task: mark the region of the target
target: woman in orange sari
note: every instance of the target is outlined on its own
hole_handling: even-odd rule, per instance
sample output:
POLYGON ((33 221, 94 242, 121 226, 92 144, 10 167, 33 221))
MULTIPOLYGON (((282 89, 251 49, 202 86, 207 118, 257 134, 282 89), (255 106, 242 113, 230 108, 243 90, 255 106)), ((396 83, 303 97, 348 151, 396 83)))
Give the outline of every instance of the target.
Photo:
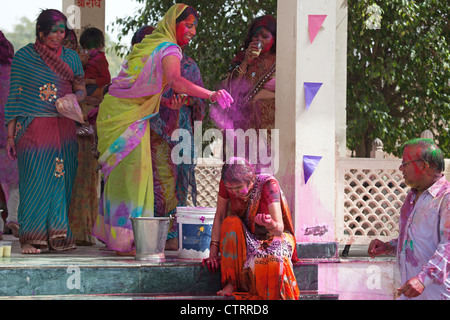
POLYGON ((255 174, 255 169, 247 160, 239 158, 232 158, 223 166, 216 212, 211 239, 210 256, 202 262, 213 272, 221 267, 221 277, 223 289, 219 291, 218 295, 233 295, 238 299, 260 299, 271 300, 290 299, 297 300, 300 295, 293 269, 293 262, 297 261, 296 244, 290 212, 283 193, 274 177, 266 174, 255 174))

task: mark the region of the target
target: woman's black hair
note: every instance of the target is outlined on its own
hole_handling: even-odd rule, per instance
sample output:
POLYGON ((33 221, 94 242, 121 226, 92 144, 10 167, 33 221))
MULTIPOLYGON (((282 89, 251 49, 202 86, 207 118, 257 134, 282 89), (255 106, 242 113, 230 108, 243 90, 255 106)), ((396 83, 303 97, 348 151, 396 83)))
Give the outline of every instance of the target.
POLYGON ((67 43, 70 44, 70 36, 74 36, 73 37, 75 41, 75 49, 78 49, 78 38, 74 29, 68 29, 67 35, 66 36, 62 44, 63 46, 68 47, 67 43))
POLYGON ((67 37, 69 33, 69 30, 67 21, 67 17, 61 12, 57 10, 53 9, 46 9, 41 12, 37 19, 36 24, 36 37, 41 40, 39 34, 42 32, 44 36, 48 36, 51 32, 53 26, 59 21, 63 21, 65 25, 65 36, 67 37))
POLYGON ((189 15, 193 14, 198 21, 198 14, 196 10, 193 7, 189 6, 180 14, 180 15, 176 20, 176 24, 177 24, 182 21, 183 21, 190 16, 189 15))
POLYGON ((274 40, 273 44, 270 50, 271 52, 276 53, 276 42, 277 26, 277 22, 275 18, 273 16, 269 15, 265 15, 254 19, 249 28, 246 39, 244 41, 243 49, 249 48, 248 47, 254 34, 259 27, 263 27, 266 29, 271 33, 274 40))
POLYGON ((88 27, 90 28, 85 28, 80 37, 80 44, 83 49, 89 49, 87 50, 105 47, 105 38, 103 33, 100 29, 93 27, 88 27))
POLYGON ((222 167, 221 178, 225 183, 240 183, 242 182, 248 184, 255 181, 256 175, 255 170, 253 166, 249 161, 244 158, 233 157, 233 158, 227 160, 222 167))

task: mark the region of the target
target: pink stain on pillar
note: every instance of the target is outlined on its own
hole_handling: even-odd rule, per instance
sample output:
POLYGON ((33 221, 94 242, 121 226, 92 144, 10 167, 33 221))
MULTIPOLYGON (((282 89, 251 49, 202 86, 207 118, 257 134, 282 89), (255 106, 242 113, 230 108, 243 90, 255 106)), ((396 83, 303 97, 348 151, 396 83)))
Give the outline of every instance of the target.
MULTIPOLYGON (((334 211, 326 206, 323 200, 320 198, 319 193, 315 188, 314 184, 309 183, 298 186, 297 196, 299 197, 300 206, 297 210, 296 215, 297 222, 296 235, 297 242, 331 242, 335 241, 335 233, 334 226, 335 224, 334 211)), ((334 193, 329 196, 335 197, 334 193)))
MULTIPOLYGON (((277 178, 288 202, 291 212, 294 224, 295 234, 297 242, 335 242, 335 232, 334 228, 335 222, 333 210, 328 209, 321 199, 314 183, 314 177, 305 185, 302 172, 299 167, 294 174, 286 168, 297 168, 291 161, 285 168, 285 171, 277 173, 277 178), (297 202, 297 208, 295 205, 297 202)), ((331 197, 335 196, 333 191, 331 197)))

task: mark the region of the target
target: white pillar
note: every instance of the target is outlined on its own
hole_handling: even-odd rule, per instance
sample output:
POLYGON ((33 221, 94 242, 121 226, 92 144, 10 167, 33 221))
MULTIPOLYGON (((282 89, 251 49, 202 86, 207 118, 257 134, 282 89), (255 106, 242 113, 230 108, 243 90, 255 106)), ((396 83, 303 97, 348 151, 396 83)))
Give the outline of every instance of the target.
POLYGON ((336 91, 335 89, 336 99, 336 139, 338 143, 338 153, 340 157, 346 157, 347 153, 346 142, 346 137, 347 119, 346 115, 347 93, 347 51, 348 29, 348 0, 336 0, 336 54, 335 64, 336 69, 335 80, 336 91))
POLYGON ((69 24, 71 24, 71 27, 76 30, 78 40, 80 36, 83 28, 87 26, 91 27, 95 27, 99 29, 105 34, 105 10, 106 0, 62 0, 63 10, 62 12, 67 16, 69 24))
POLYGON ((346 25, 342 22, 346 17, 346 6, 341 5, 346 1, 314 0, 278 0, 277 55, 276 120, 275 127, 280 130, 280 166, 277 177, 289 203, 294 219, 297 242, 335 242, 335 196, 336 174, 336 141, 342 141, 345 150, 345 116, 345 83, 346 63, 346 25), (304 180, 303 155, 319 156, 323 157, 306 185, 304 180), (328 15, 312 44, 310 41, 308 19, 308 15, 328 15), (323 83, 308 111, 306 108, 304 86, 304 82, 316 82, 323 83), (338 49, 336 45, 337 38, 339 42, 338 49))

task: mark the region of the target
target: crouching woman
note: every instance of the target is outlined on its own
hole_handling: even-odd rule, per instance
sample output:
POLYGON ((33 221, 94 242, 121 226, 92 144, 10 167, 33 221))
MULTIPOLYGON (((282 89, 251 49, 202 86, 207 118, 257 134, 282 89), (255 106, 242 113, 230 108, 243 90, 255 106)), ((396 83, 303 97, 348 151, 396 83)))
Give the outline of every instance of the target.
POLYGON ((276 179, 272 175, 262 174, 256 175, 253 167, 246 159, 234 158, 223 165, 216 211, 212 232, 210 256, 202 262, 212 271, 221 270, 221 277, 223 289, 219 291, 217 295, 232 295, 239 299, 258 299, 271 300, 290 299, 297 300, 299 296, 299 290, 293 270, 293 264, 297 259, 295 237, 290 212, 285 198, 276 179))

